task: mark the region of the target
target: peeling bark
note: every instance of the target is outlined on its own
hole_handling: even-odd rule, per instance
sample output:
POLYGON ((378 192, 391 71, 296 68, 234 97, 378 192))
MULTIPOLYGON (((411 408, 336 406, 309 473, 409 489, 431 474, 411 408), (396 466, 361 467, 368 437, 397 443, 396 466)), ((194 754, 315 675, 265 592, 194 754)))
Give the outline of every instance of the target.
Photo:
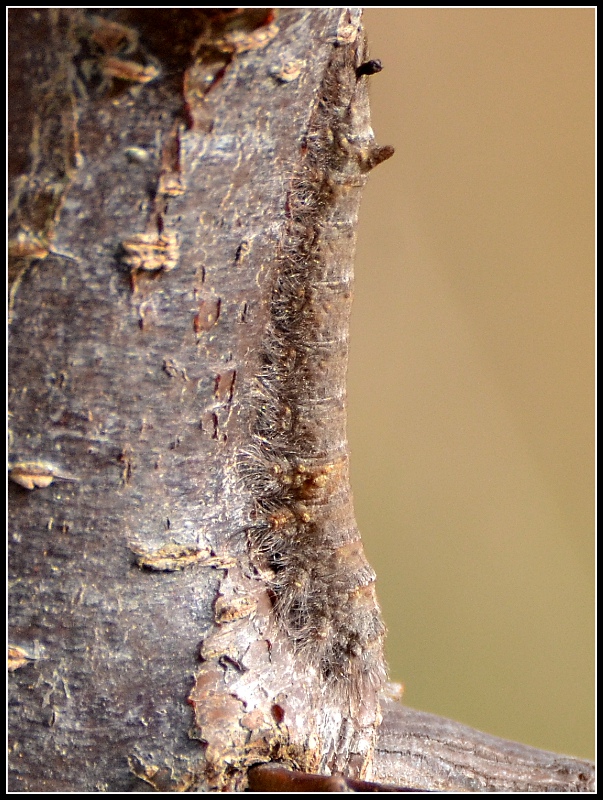
MULTIPOLYGON (((373 582, 350 511, 343 390, 356 210, 367 172, 392 153, 374 145, 364 84, 381 66, 367 59, 364 35, 355 9, 209 11, 201 9, 11 9, 10 14, 10 379, 9 384, 10 790, 17 791, 243 790, 251 764, 274 761, 305 772, 342 772, 351 782, 375 775, 384 782, 420 779, 403 767, 415 756, 387 744, 391 726, 387 714, 374 752, 383 677, 381 626, 373 582), (306 549, 306 567, 295 554, 298 543, 306 549), (273 384, 264 378, 277 363, 273 384)), ((440 767, 421 777, 430 789, 441 785, 440 767)), ((578 786, 572 772, 565 789, 578 786)))

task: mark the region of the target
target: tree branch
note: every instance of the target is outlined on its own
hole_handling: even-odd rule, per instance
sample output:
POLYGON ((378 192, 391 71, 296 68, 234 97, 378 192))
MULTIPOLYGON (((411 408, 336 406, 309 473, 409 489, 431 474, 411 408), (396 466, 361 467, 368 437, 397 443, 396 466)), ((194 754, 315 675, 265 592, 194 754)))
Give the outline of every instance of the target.
POLYGON ((383 721, 379 729, 374 764, 373 781, 443 791, 516 792, 571 791, 595 791, 594 766, 588 761, 562 756, 498 738, 445 718, 408 708, 390 698, 382 701, 383 721))
MULTIPOLYGON (((10 13, 11 102, 10 328, 10 766, 12 791, 137 791, 146 785, 162 791, 244 790, 253 764, 277 763, 301 774, 334 773, 327 786, 359 790, 373 763, 378 780, 440 788, 447 763, 454 788, 469 771, 456 727, 410 712, 387 704, 374 751, 384 673, 382 622, 351 506, 345 433, 345 367, 355 230, 361 190, 369 171, 393 152, 375 144, 370 126, 366 84, 379 65, 369 60, 357 9, 271 10, 114 9, 103 15, 81 9, 13 9, 10 13), (442 739, 449 749, 437 759, 427 756, 442 739), (412 772, 419 751, 426 768, 412 772)), ((525 771, 525 750, 483 737, 500 756, 525 771)))

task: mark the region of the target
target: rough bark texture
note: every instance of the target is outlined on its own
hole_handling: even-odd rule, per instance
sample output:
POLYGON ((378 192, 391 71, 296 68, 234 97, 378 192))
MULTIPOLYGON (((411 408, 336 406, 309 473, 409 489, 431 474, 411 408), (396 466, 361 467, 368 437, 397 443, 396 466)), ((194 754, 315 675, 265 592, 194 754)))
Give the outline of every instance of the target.
POLYGON ((13 166, 11 382, 11 643, 33 659, 13 675, 14 788, 135 788, 141 778, 157 788, 243 788, 247 764, 276 757, 301 769, 339 769, 362 775, 370 762, 382 675, 382 624, 353 519, 347 477, 344 392, 351 263, 360 190, 369 169, 389 154, 372 145, 365 75, 355 75, 366 51, 357 11, 306 11, 205 14, 193 11, 17 11, 13 15, 15 117, 10 121, 21 150, 13 166), (302 579, 295 544, 303 532, 310 561, 302 579))
MULTIPOLYGON (((407 750, 390 745, 386 723, 374 755, 384 673, 381 624, 372 581, 352 515, 347 472, 344 383, 353 250, 359 193, 369 170, 392 153, 373 144, 365 83, 378 66, 369 61, 357 10, 207 11, 192 9, 10 10, 10 473, 10 789, 16 791, 244 790, 250 764, 275 760, 294 769, 368 778, 373 764, 382 781, 406 781, 407 750)), ((435 770, 427 785, 441 787, 440 770, 435 770)))
POLYGON ((595 792, 595 768, 590 762, 556 754, 488 735, 451 720, 408 708, 389 698, 382 698, 383 721, 379 729, 373 767, 373 780, 386 784, 394 784, 432 791, 511 792, 595 792))

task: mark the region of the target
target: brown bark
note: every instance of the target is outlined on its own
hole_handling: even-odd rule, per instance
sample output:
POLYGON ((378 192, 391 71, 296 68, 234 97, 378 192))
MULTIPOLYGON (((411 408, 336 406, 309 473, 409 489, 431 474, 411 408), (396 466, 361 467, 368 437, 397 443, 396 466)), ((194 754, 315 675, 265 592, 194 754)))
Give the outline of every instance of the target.
POLYGON ((486 734, 451 720, 405 707, 390 698, 382 701, 383 721, 379 730, 374 762, 373 779, 382 783, 417 787, 422 790, 441 791, 508 792, 550 792, 571 791, 592 792, 596 789, 593 763, 583 760, 551 753, 486 734))
MULTIPOLYGON (((274 760, 305 771, 341 771, 355 778, 369 774, 380 699, 382 631, 367 566, 350 512, 342 396, 327 390, 345 375, 349 275, 343 267, 353 252, 355 217, 365 173, 392 152, 374 145, 367 116, 365 43, 356 15, 342 9, 227 12, 125 9, 109 11, 12 9, 10 13, 10 440, 10 788, 14 791, 95 791, 243 789, 250 764, 274 760), (294 551, 299 539, 310 565, 303 568, 294 551)), ((390 763, 381 780, 405 781, 407 755, 389 750, 390 763)), ((378 743, 374 768, 385 759, 378 743)))

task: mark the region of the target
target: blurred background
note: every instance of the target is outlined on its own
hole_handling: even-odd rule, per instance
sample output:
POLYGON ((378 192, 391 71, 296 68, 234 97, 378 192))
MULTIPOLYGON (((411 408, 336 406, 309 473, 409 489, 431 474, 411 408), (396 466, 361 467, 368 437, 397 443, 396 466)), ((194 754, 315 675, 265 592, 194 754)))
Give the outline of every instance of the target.
POLYGON ((369 79, 377 142, 396 146, 396 155, 372 172, 361 210, 349 381, 349 431, 356 512, 370 560, 377 571, 379 595, 389 630, 387 649, 392 679, 404 682, 406 704, 449 717, 494 734, 558 752, 594 758, 594 9, 422 9, 367 9, 364 19, 373 57, 382 59, 385 71, 369 79))

